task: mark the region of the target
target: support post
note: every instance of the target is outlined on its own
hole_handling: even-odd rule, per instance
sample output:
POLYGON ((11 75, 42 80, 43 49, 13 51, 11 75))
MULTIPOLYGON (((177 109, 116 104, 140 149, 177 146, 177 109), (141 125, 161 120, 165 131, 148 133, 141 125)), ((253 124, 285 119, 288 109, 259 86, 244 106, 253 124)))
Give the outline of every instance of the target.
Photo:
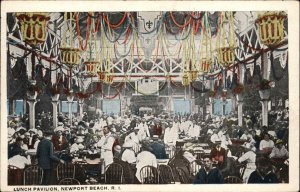
POLYGON ((79 108, 79 120, 82 120, 83 116, 83 111, 84 99, 80 99, 78 100, 79 108))
POLYGON ((237 94, 236 97, 238 109, 238 125, 241 126, 243 125, 243 95, 241 94, 237 94))
POLYGON ((74 97, 71 93, 68 97, 67 95, 68 110, 68 114, 69 120, 70 125, 72 125, 72 105, 74 97))
POLYGON ((29 105, 29 129, 31 129, 35 128, 35 107, 37 100, 36 101, 37 93, 35 90, 32 94, 32 92, 27 92, 27 102, 29 105))
POLYGON ((260 90, 259 92, 261 99, 261 101, 260 101, 262 105, 262 126, 268 126, 268 105, 270 94, 270 90, 268 89, 266 90, 260 90))
POLYGON ((59 102, 59 97, 60 95, 58 94, 56 94, 52 96, 52 101, 51 101, 53 108, 53 127, 55 128, 57 127, 58 119, 58 109, 57 111, 59 102))

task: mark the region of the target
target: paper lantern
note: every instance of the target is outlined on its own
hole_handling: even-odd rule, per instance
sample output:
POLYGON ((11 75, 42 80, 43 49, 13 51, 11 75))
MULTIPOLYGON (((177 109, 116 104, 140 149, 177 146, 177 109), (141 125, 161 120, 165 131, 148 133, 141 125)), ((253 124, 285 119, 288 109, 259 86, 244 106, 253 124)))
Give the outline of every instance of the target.
POLYGON ((51 19, 50 18, 47 13, 17 13, 16 16, 19 22, 20 29, 22 36, 24 42, 34 46, 45 42, 47 34, 46 27, 47 22, 51 19))
POLYGON ((284 13, 280 12, 267 12, 259 16, 256 20, 257 27, 258 25, 259 36, 261 43, 267 46, 273 46, 281 42, 284 37, 284 20, 286 19, 286 15, 284 13))
POLYGON ((64 48, 60 48, 60 50, 61 62, 70 66, 74 66, 79 65, 80 61, 80 50, 79 48, 63 47, 64 48))

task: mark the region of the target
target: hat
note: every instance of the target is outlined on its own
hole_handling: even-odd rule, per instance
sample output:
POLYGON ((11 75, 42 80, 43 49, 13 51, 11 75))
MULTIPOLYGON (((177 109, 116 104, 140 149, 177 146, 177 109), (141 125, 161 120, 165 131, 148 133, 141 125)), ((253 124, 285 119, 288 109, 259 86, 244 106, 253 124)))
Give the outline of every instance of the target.
POLYGON ((40 138, 41 137, 43 136, 43 133, 40 129, 38 132, 37 130, 37 134, 40 138))
POLYGON ((54 131, 55 132, 61 131, 62 133, 64 130, 65 129, 61 126, 59 126, 55 128, 54 131))
POLYGON ((84 141, 83 137, 79 136, 77 136, 76 139, 76 143, 82 143, 84 141))
POLYGON ((280 139, 278 139, 275 144, 276 144, 276 145, 281 143, 282 145, 283 143, 284 142, 280 139))
POLYGON ((127 130, 124 126, 121 130, 121 133, 126 133, 127 131, 127 130))
POLYGON ((33 128, 31 129, 29 129, 28 132, 30 132, 37 133, 37 129, 33 128))
POLYGON ((120 153, 121 149, 121 146, 120 145, 116 145, 114 148, 115 151, 119 151, 120 153))
POLYGON ((156 140, 160 138, 159 137, 158 135, 153 135, 153 137, 152 138, 156 140))

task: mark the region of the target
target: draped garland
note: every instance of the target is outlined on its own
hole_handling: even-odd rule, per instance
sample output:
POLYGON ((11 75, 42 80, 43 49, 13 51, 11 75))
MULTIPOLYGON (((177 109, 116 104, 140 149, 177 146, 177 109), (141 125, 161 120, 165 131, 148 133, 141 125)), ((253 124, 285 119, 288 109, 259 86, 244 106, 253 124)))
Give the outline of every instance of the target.
MULTIPOLYGON (((102 37, 101 44, 105 36, 105 44, 109 43, 113 45, 115 59, 118 60, 128 57, 133 61, 129 62, 129 70, 132 66, 135 52, 136 53, 139 66, 145 74, 152 69, 145 69, 143 65, 143 60, 141 57, 140 43, 138 37, 140 35, 156 32, 158 33, 157 39, 158 43, 155 50, 154 63, 158 58, 158 52, 161 51, 162 68, 166 69, 167 58, 178 55, 178 61, 181 56, 187 58, 182 61, 189 60, 196 61, 196 51, 194 47, 193 53, 188 53, 184 47, 190 46, 193 40, 189 39, 202 32, 207 25, 203 22, 202 18, 207 16, 211 13, 205 12, 199 12, 179 13, 169 12, 164 13, 157 23, 156 27, 152 31, 146 32, 140 32, 137 28, 135 18, 133 13, 127 12, 119 14, 119 20, 113 23, 110 18, 113 13, 99 13, 95 16, 90 14, 78 13, 74 14, 75 29, 81 51, 87 51, 87 46, 92 34, 97 34, 99 31, 102 37), (173 44, 167 37, 167 33, 174 35, 176 40, 173 44), (86 20, 86 25, 84 26, 85 32, 81 31, 82 20, 86 20), (177 50, 171 54, 170 47, 177 46, 177 50), (121 54, 118 48, 120 46, 124 46, 125 50, 121 54), (181 14, 182 18, 177 16, 181 14), (81 36, 85 33, 84 38, 81 36), (123 41, 120 37, 124 37, 123 41), (91 27, 93 25, 96 27, 91 27)), ((235 73, 238 69, 240 65, 254 64, 256 66, 256 62, 259 56, 258 51, 263 52, 263 49, 253 47, 243 40, 237 32, 235 32, 236 40, 253 51, 254 59, 250 61, 240 60, 235 56, 236 62, 225 70, 235 73)), ((57 64, 55 68, 47 68, 43 65, 38 65, 35 70, 35 74, 40 74, 43 69, 47 73, 60 70, 65 78, 77 78, 81 75, 81 71, 67 73, 61 69, 61 65, 50 57, 46 59, 52 63, 57 64)), ((238 82, 227 82, 226 75, 227 72, 222 70, 205 75, 205 81, 220 79, 225 77, 225 82, 223 86, 227 88, 234 89, 234 85, 238 82)), ((221 13, 217 12, 215 15, 215 27, 209 26, 212 33, 212 37, 216 36, 222 23, 221 13)), ((273 51, 285 51, 287 48, 282 49, 278 48, 272 48, 270 57, 271 63, 271 71, 275 80, 279 81, 283 76, 279 77, 275 70, 274 65, 273 51)), ((130 83, 130 74, 126 74, 122 81, 118 84, 120 85, 127 81, 132 88, 139 93, 144 94, 130 83)), ((103 92, 97 88, 93 91, 88 93, 84 93, 78 92, 79 97, 85 97, 92 94, 96 91, 103 92)), ((170 78, 170 83, 177 87, 182 87, 181 83, 176 83, 170 78)), ((34 51, 35 56, 41 60, 46 58, 34 51)), ((43 87, 49 87, 50 81, 43 81, 43 87)), ((201 91, 191 83, 191 87, 195 91, 201 91)), ((167 81, 167 77, 161 86, 158 91, 164 87, 167 81)), ((284 71, 288 71, 288 58, 286 64, 284 71)), ((53 85, 52 89, 55 91, 57 85, 53 85)), ((19 73, 13 73, 16 79, 19 73)), ((30 51, 23 56, 27 57, 30 51)), ((10 42, 10 44, 18 44, 15 42, 10 42)), ((256 67, 254 68, 254 74, 256 74, 256 67)), ((47 48, 51 50, 54 46, 47 48)), ((7 57, 13 57, 11 54, 7 57)), ((102 54, 102 59, 105 57, 102 54)), ((259 74, 261 80, 261 74, 259 74)), ((65 86, 65 90, 68 88, 65 86)))

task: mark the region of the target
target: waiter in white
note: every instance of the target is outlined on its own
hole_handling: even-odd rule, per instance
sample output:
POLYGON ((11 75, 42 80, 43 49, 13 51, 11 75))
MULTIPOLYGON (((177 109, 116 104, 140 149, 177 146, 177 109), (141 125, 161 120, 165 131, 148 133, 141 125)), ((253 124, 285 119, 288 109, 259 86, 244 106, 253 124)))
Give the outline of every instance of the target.
POLYGON ((97 145, 97 147, 101 148, 101 158, 104 159, 104 167, 105 167, 110 164, 113 163, 113 156, 112 149, 115 139, 115 137, 111 134, 110 129, 108 126, 104 126, 103 128, 103 132, 104 134, 98 142, 97 145))

